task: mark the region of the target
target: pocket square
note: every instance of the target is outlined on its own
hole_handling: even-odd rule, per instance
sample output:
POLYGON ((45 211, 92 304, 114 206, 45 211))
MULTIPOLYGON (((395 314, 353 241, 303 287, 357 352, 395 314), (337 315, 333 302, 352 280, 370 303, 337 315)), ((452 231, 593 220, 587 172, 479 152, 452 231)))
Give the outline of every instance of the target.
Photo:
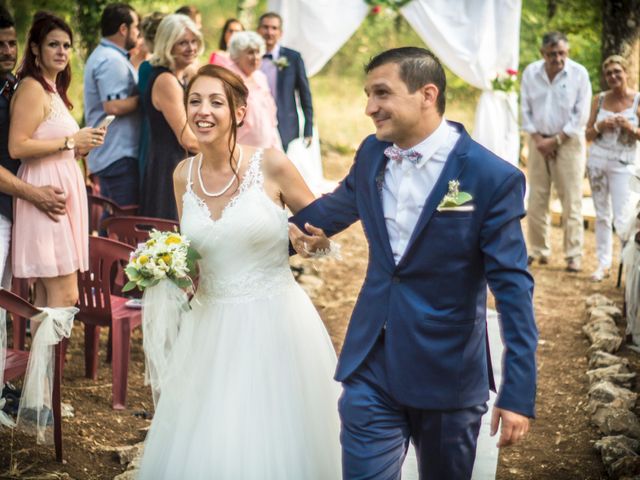
POLYGON ((476 210, 474 205, 460 205, 462 206, 443 207, 439 207, 438 210, 440 212, 468 212, 476 210))

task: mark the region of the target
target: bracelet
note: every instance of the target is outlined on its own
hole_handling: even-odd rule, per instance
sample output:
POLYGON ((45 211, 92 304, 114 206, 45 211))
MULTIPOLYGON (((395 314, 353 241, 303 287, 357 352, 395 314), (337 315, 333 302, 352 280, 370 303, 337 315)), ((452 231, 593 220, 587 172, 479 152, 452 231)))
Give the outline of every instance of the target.
MULTIPOLYGON (((325 249, 319 249, 311 254, 311 258, 317 259, 322 258, 333 258, 338 260, 342 260, 341 249, 341 244, 337 243, 330 239, 329 244, 329 248, 325 249)), ((306 245, 305 248, 306 251, 306 245)))
POLYGON ((562 139, 560 135, 561 134, 558 134, 554 137, 557 145, 559 148, 562 144, 562 139))
POLYGON ((596 123, 598 122, 594 123, 593 127, 594 131, 598 134, 601 134, 601 132, 598 127, 596 123))

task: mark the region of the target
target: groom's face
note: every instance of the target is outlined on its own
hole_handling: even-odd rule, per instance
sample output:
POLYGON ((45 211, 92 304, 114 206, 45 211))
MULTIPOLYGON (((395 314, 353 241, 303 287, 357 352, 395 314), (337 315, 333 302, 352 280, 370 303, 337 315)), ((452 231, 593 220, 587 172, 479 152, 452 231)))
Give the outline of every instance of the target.
POLYGON ((376 136, 379 140, 392 142, 402 148, 412 147, 422 139, 423 107, 423 96, 421 90, 411 93, 405 83, 400 77, 399 65, 389 62, 374 69, 368 73, 365 85, 365 92, 368 98, 365 113, 373 120, 376 130, 376 136))

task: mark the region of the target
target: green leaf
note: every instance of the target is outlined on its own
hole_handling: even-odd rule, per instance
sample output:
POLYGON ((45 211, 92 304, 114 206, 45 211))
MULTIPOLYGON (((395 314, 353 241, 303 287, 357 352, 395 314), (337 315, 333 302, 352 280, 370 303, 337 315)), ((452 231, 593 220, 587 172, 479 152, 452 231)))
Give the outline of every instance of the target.
POLYGON ((138 286, 136 282, 132 281, 128 281, 122 289, 122 292, 127 292, 132 290, 138 286))
POLYGON ((137 280, 142 277, 141 276, 139 272, 135 267, 131 266, 127 266, 125 269, 126 274, 130 280, 137 280))
POLYGON ((198 251, 196 250, 192 247, 188 247, 187 254, 187 260, 191 261, 195 261, 202 258, 198 251))
POLYGON ((466 192, 459 192, 457 197, 456 199, 456 203, 458 206, 463 204, 473 199, 473 196, 466 192))

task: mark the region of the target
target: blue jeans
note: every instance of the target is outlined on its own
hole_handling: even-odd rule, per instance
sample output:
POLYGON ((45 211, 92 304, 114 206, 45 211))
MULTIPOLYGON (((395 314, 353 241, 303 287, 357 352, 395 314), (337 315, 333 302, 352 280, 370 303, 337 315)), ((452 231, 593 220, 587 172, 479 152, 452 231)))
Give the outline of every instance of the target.
POLYGON ((122 206, 138 204, 139 194, 139 181, 138 162, 137 158, 131 157, 124 157, 114 162, 104 169, 94 174, 99 178, 101 195, 109 199, 122 206))

